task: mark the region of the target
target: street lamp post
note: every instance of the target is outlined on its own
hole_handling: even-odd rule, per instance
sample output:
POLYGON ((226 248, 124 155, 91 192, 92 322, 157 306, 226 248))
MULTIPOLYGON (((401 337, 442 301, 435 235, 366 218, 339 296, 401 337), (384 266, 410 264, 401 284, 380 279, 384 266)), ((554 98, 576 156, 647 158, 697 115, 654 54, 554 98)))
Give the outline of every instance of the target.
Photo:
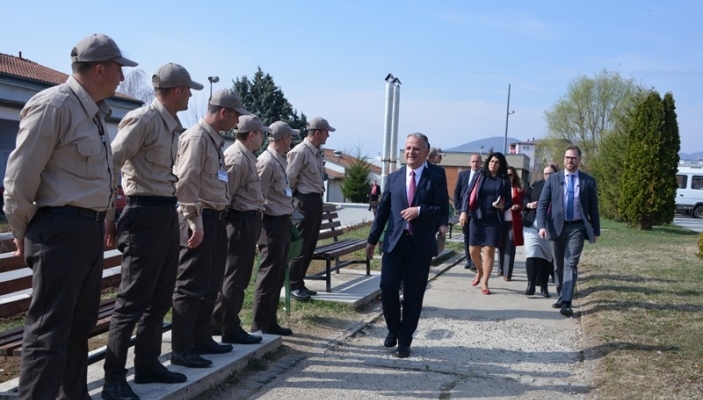
POLYGON ((508 90, 508 98, 507 102, 506 121, 505 127, 504 148, 504 155, 508 154, 507 146, 508 134, 508 125, 509 117, 510 115, 515 113, 515 111, 510 111, 510 92, 511 86, 509 83, 508 90))
POLYGON ((217 76, 210 76, 209 75, 208 80, 210 83, 210 96, 208 101, 210 101, 212 97, 212 87, 213 83, 218 83, 219 81, 219 77, 217 76))

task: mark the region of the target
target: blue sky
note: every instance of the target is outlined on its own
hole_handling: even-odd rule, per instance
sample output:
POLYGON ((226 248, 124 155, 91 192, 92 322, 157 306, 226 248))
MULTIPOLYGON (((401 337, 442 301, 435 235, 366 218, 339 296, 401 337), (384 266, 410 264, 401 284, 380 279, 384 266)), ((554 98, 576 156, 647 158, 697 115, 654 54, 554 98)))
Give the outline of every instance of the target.
POLYGON ((546 131, 544 112, 567 92, 568 84, 579 75, 593 75, 606 68, 663 93, 671 91, 676 101, 683 152, 702 151, 703 101, 703 1, 599 1, 577 2, 553 1, 264 1, 111 1, 6 1, 2 6, 3 22, 0 26, 0 52, 15 55, 21 50, 25 58, 68 73, 70 69, 69 52, 78 40, 92 33, 104 33, 114 38, 125 54, 150 75, 164 62, 182 63, 206 89, 195 94, 192 107, 203 108, 209 92, 207 76, 220 76, 214 90, 231 86, 232 78, 253 74, 258 66, 272 75, 294 107, 309 117, 324 116, 338 129, 327 142, 327 147, 354 152, 357 146, 369 157, 380 154, 384 127, 385 77, 390 72, 401 80, 399 137, 416 130, 428 134, 433 145, 448 148, 485 137, 504 136, 508 83, 511 87, 509 136, 524 139, 542 137, 546 131))

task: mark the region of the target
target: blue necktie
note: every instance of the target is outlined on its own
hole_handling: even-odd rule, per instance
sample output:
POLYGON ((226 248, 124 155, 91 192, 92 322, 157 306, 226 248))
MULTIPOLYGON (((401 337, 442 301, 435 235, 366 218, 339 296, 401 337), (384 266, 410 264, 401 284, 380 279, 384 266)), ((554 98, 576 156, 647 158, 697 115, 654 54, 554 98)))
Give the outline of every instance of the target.
POLYGON ((574 182, 575 174, 569 174, 568 176, 569 178, 567 186, 567 199, 566 220, 571 222, 574 218, 574 196, 575 186, 574 182))

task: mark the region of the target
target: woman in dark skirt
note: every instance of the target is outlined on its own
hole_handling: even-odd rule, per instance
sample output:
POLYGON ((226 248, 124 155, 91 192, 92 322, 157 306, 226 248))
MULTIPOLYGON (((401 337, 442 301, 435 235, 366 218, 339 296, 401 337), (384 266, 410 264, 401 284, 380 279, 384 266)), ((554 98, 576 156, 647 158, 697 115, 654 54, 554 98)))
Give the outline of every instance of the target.
POLYGON ((511 188, 507 175, 507 163, 503 153, 497 152, 489 155, 480 173, 475 176, 463 200, 467 205, 461 215, 459 221, 462 226, 470 219, 470 232, 469 247, 471 258, 477 269, 477 274, 471 285, 476 286, 481 283, 482 294, 491 294, 488 285, 494 262, 496 249, 500 244, 504 215, 504 210, 512 207, 511 188))
POLYGON ((536 212, 538 201, 547 178, 552 174, 558 172, 558 168, 555 164, 551 164, 544 168, 543 173, 544 179, 535 182, 527 191, 523 200, 525 211, 523 222, 524 247, 526 256, 526 270, 528 283, 525 295, 530 296, 534 294, 537 282, 539 282, 541 295, 545 297, 550 297, 548 290, 548 282, 550 274, 553 269, 552 263, 553 257, 551 245, 548 239, 540 238, 538 233, 536 217, 536 212))

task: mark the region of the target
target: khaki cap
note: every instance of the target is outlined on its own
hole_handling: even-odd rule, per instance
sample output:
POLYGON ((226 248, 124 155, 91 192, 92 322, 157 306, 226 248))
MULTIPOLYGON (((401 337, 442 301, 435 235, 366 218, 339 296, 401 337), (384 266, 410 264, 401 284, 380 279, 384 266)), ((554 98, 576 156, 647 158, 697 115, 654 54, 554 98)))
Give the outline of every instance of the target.
POLYGON ((218 91, 213 94, 209 102, 210 105, 226 108, 232 109, 236 111, 242 116, 245 115, 250 115, 251 113, 246 110, 243 106, 243 104, 238 94, 234 91, 230 89, 224 89, 218 91))
POLYGON ((159 68, 152 77, 152 84, 154 88, 160 88, 162 89, 186 86, 192 89, 201 90, 205 87, 201 84, 192 80, 190 75, 185 68, 178 64, 172 63, 168 63, 159 68))
POLYGON ((297 136, 300 134, 300 130, 296 129, 292 129, 286 122, 281 121, 277 121, 270 125, 271 133, 269 133, 269 137, 273 138, 274 140, 278 140, 286 136, 286 135, 297 136))
POLYGON ((308 122, 308 129, 311 130, 316 130, 314 129, 323 130, 327 130, 330 132, 335 132, 336 130, 335 128, 331 127, 326 119, 320 117, 316 117, 314 118, 308 122))
POLYGON ((138 63, 123 57, 119 48, 113 40, 104 34, 94 34, 79 41, 71 52, 71 58, 72 62, 93 62, 114 61, 122 66, 135 67, 138 63))
POLYGON ((257 116, 249 114, 240 117, 237 126, 237 131, 245 133, 254 131, 259 130, 263 132, 269 133, 272 131, 269 127, 265 126, 261 120, 257 116))

